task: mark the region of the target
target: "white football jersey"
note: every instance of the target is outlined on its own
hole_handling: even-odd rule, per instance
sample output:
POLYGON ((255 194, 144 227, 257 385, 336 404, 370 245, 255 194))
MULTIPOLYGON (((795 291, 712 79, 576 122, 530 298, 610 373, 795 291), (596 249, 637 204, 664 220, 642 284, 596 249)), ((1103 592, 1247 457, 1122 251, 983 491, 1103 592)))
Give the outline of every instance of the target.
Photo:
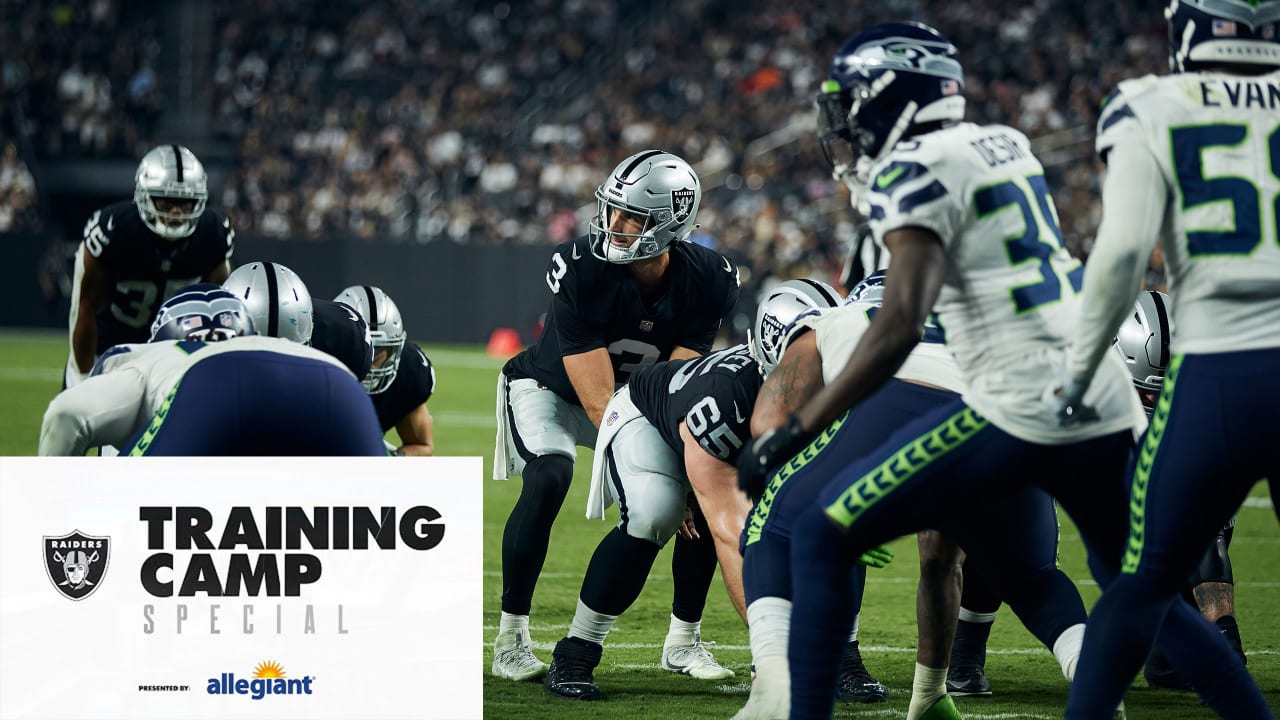
POLYGON ((1100 154, 1120 144, 1146 147, 1156 159, 1167 185, 1146 190, 1169 199, 1161 239, 1170 282, 1175 328, 1171 350, 1176 353, 1218 353, 1280 346, 1280 160, 1280 71, 1258 76, 1241 76, 1208 72, 1193 72, 1123 81, 1108 100, 1099 119, 1097 147, 1100 154))
POLYGON ((323 360, 350 373, 338 360, 318 350, 283 339, 264 336, 246 336, 213 343, 170 341, 116 346, 106 351, 95 366, 93 376, 56 396, 45 413, 38 451, 39 455, 82 455, 91 447, 99 445, 121 445, 148 423, 164 402, 170 391, 195 363, 226 352, 259 351, 323 360))
MULTIPOLYGON (((798 319, 793 327, 811 329, 815 334, 815 338, 822 365, 824 383, 829 384, 841 372, 870 323, 871 317, 879 307, 878 303, 852 302, 837 308, 817 310, 798 319)), ((925 336, 912 352, 895 376, 902 380, 924 383, 959 393, 964 393, 964 383, 959 369, 942 339, 940 330, 936 327, 926 328, 925 336)), ((793 331, 788 334, 787 341, 796 336, 793 331)))
POLYGON ((947 257, 947 270, 935 310, 967 387, 964 401, 1004 431, 1033 443, 1064 444, 1134 428, 1143 415, 1121 360, 1115 354, 1102 364, 1084 401, 1099 412, 1100 420, 1061 428, 1044 395, 1046 388, 1064 373, 1065 349, 1074 333, 1084 268, 1063 247, 1056 211, 1040 165, 1023 134, 1007 126, 961 123, 899 143, 872 172, 870 224, 878 243, 892 230, 908 227, 926 228, 941 238, 947 257))

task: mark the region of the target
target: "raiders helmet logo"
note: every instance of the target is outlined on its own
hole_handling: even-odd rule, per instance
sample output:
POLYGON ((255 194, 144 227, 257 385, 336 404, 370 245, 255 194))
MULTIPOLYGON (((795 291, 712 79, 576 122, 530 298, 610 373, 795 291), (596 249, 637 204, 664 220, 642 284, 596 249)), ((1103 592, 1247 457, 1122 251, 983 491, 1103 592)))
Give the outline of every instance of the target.
POLYGON ((672 210, 675 222, 683 222, 688 218, 692 210, 695 193, 694 189, 690 188, 672 189, 671 196, 672 210))
POLYGON ((43 536, 43 547, 46 572, 55 589, 69 599, 79 601, 91 595, 100 585, 108 567, 110 542, 110 537, 89 535, 77 530, 62 536, 43 536))

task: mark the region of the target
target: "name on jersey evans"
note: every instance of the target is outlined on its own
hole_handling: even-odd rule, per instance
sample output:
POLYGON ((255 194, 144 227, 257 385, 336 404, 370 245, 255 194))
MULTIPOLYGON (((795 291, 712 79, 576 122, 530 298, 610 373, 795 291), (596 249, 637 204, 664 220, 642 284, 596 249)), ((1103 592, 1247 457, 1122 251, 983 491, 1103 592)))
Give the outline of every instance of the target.
POLYGON ((1200 87, 1202 104, 1206 107, 1221 107, 1227 104, 1233 107, 1248 109, 1255 107, 1262 109, 1274 110, 1280 107, 1280 82, 1234 81, 1216 79, 1211 81, 1200 81, 1200 87))

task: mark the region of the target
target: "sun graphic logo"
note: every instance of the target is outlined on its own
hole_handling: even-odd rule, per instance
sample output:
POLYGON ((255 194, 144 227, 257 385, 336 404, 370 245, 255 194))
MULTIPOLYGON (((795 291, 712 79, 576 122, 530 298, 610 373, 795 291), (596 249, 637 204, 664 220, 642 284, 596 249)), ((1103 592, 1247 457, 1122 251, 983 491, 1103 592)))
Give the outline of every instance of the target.
POLYGON ((265 661, 258 664, 254 671, 254 678, 267 679, 272 679, 287 678, 284 669, 279 663, 273 661, 265 661))
POLYGON ((288 678, 284 666, 273 660, 261 661, 254 669, 252 678, 237 678, 234 673, 222 673, 217 677, 208 679, 207 693, 213 695, 245 695, 254 700, 261 700, 269 695, 288 695, 313 694, 312 684, 315 677, 288 678))

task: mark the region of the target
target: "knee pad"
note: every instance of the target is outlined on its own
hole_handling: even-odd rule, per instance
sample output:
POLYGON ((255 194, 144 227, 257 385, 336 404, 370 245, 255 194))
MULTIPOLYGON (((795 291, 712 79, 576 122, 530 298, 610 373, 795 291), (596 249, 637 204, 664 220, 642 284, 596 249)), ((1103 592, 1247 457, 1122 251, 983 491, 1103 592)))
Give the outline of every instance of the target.
POLYGON ((523 477, 522 495, 531 493, 540 496, 552 494, 562 497, 567 493, 573 477, 573 460, 562 455, 549 454, 536 457, 529 461, 524 468, 523 477))

